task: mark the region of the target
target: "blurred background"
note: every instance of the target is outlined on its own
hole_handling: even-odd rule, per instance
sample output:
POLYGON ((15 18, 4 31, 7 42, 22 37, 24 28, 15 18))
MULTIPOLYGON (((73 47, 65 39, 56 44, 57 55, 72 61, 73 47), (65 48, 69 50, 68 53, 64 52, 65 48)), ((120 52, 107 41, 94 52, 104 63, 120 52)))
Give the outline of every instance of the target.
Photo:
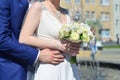
POLYGON ((91 27, 94 27, 96 31, 96 43, 98 50, 96 55, 95 53, 95 59, 92 59, 91 54, 91 50, 89 44, 85 43, 82 44, 80 50, 80 52, 77 57, 78 67, 80 74, 80 76, 81 80, 120 80, 120 42, 120 0, 61 0, 61 6, 69 10, 69 14, 72 20, 81 23, 79 22, 83 22, 87 24, 91 27))
POLYGON ((69 12, 71 16, 71 17, 74 21, 81 22, 81 21, 86 23, 90 25, 91 26, 95 27, 97 31, 98 40, 102 40, 104 42, 116 42, 117 40, 120 36, 120 0, 61 0, 61 5, 69 10, 69 12))

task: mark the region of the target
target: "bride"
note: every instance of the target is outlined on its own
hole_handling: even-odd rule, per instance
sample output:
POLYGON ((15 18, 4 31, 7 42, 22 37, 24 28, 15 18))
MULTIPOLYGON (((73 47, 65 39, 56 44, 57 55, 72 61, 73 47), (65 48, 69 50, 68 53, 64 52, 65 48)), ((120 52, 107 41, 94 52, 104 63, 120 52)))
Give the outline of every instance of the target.
MULTIPOLYGON (((59 4, 60 4, 60 0, 46 0, 42 2, 38 1, 34 3, 33 4, 30 8, 27 15, 20 34, 19 42, 22 43, 33 46, 37 47, 38 49, 42 49, 47 48, 56 49, 61 51, 65 57, 64 62, 61 63, 57 65, 57 59, 54 59, 56 62, 52 64, 48 63, 37 62, 35 65, 35 67, 34 80, 79 80, 78 70, 77 69, 76 64, 72 64, 70 63, 71 55, 75 55, 78 53, 79 49, 79 45, 78 43, 74 43, 67 42, 63 43, 59 40, 58 32, 60 28, 61 28, 63 24, 70 23, 70 19, 68 15, 68 11, 67 10, 62 8, 59 4), (67 46, 68 43, 69 43, 70 46, 67 46), (68 49, 69 47, 69 51, 68 49)), ((40 53, 39 55, 41 55, 40 53)))

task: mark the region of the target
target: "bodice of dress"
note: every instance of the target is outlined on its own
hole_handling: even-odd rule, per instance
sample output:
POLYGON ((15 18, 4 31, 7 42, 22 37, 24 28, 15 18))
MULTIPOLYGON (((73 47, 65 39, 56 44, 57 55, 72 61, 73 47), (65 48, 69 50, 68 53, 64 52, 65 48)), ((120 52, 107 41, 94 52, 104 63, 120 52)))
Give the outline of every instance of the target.
MULTIPOLYGON (((66 53, 62 54, 66 56, 65 57, 64 62, 61 63, 57 65, 42 63, 41 61, 40 63, 38 62, 35 67, 35 71, 34 80, 79 80, 79 77, 76 65, 74 64, 72 64, 70 63, 71 55, 70 55, 66 53)), ((59 33, 58 33, 60 29, 62 26, 62 25, 58 19, 57 21, 57 18, 52 15, 43 5, 42 7, 42 12, 38 28, 36 32, 37 37, 39 37, 49 39, 57 39, 58 41, 59 37, 59 33)), ((67 16, 67 23, 71 22, 70 21, 70 20, 68 16, 69 15, 65 15, 67 16)))
MULTIPOLYGON (((37 37, 41 37, 51 39, 59 39, 59 34, 58 33, 60 29, 62 26, 62 25, 58 19, 49 12, 50 11, 46 9, 44 5, 40 6, 42 7, 42 12, 39 24, 38 28, 36 32, 37 37)), ((71 22, 70 21, 70 19, 68 15, 66 13, 67 19, 67 23, 71 22)))

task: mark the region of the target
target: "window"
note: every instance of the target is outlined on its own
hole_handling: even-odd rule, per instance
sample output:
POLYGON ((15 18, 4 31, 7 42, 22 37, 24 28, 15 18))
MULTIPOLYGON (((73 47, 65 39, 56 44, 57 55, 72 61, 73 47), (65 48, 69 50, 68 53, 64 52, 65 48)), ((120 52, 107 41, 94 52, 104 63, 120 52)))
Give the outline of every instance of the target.
POLYGON ((118 11, 118 7, 119 7, 116 3, 115 8, 116 13, 118 11))
POLYGON ((71 0, 66 0, 66 4, 67 2, 69 5, 70 1, 71 0))
POLYGON ((87 3, 85 4, 89 4, 89 0, 84 1, 87 3))
POLYGON ((117 18, 115 24, 117 28, 119 24, 119 20, 117 18))
POLYGON ((110 4, 110 0, 102 0, 100 1, 101 5, 105 6, 109 6, 110 4))
POLYGON ((91 0, 91 3, 94 4, 95 2, 95 0, 91 0))
POLYGON ((80 0, 75 0, 76 5, 77 4, 80 4, 80 0))
POLYGON ((102 39, 103 38, 110 38, 110 30, 108 29, 103 29, 101 32, 102 39))
POLYGON ((91 13, 91 19, 95 19, 95 12, 93 10, 91 13))
POLYGON ((102 12, 101 15, 101 21, 109 21, 110 19, 110 13, 106 12, 102 12))

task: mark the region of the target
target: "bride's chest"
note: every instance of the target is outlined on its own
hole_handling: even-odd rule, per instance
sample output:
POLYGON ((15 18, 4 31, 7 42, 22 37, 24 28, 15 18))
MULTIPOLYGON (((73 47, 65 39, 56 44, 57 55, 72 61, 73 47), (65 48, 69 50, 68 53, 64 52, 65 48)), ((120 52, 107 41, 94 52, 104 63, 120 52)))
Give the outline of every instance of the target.
POLYGON ((39 25, 37 31, 37 35, 39 36, 41 34, 49 36, 53 38, 59 39, 58 38, 59 34, 59 31, 62 26, 62 24, 61 24, 55 19, 51 16, 50 15, 42 14, 39 25))

